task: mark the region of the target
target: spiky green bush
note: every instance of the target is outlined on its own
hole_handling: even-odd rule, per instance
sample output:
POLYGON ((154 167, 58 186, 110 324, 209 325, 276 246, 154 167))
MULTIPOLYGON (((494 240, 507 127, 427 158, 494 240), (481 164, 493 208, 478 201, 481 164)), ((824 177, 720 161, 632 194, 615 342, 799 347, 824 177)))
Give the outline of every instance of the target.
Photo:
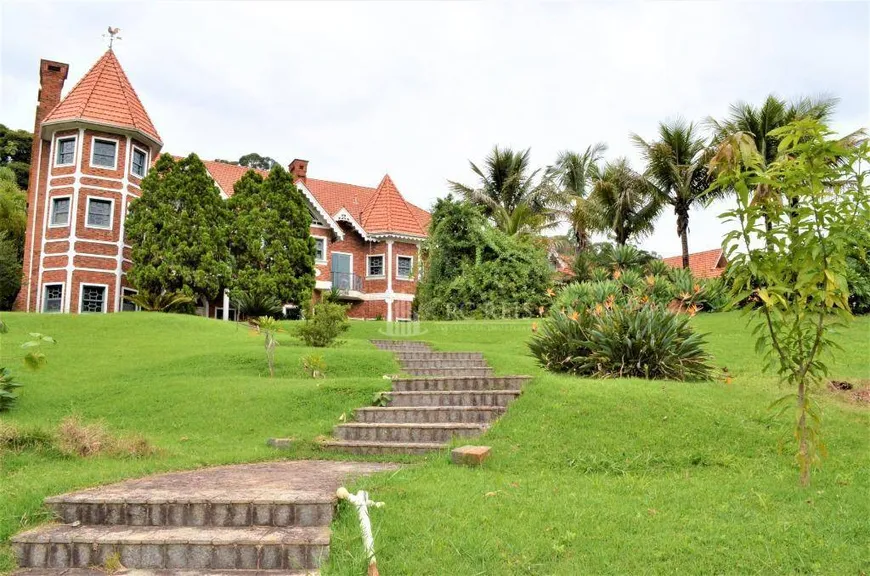
POLYGON ((691 329, 688 316, 675 314, 660 306, 646 305, 617 305, 589 310, 575 311, 569 314, 556 311, 542 324, 528 346, 541 366, 548 370, 601 378, 612 377, 635 377, 649 379, 667 379, 687 381, 709 380, 713 373, 710 356, 704 349, 704 337, 691 329))

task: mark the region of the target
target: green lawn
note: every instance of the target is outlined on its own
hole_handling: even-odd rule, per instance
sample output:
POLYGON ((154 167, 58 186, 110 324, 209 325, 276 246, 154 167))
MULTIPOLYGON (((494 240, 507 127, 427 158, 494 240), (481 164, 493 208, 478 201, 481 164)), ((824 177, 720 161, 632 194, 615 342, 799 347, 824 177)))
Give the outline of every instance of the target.
MULTIPOLYGON (((420 337, 445 350, 480 350, 500 373, 530 373, 537 377, 483 440, 494 449, 494 457, 480 470, 451 467, 442 454, 421 459, 397 473, 370 478, 359 483, 388 506, 373 512, 381 573, 395 575, 782 573, 862 574, 870 571, 870 411, 824 394, 824 429, 830 454, 808 489, 798 488, 787 421, 773 418, 766 407, 783 392, 770 376, 763 375, 742 318, 734 314, 697 316, 695 326, 710 334, 709 350, 735 376, 732 383, 689 384, 632 380, 594 381, 546 374, 537 368, 524 347, 530 333, 529 321, 431 323, 420 337)), ((282 457, 263 443, 268 436, 291 436, 300 440, 291 457, 337 457, 318 453, 313 441, 330 431, 342 413, 369 403, 374 392, 389 386, 381 375, 398 371, 389 353, 374 350, 367 339, 380 336, 381 323, 354 323, 344 346, 322 352, 329 368, 326 380, 308 380, 302 375, 300 356, 313 352, 283 334, 277 353, 278 374, 268 379, 260 338, 233 324, 172 315, 136 314, 82 317, 3 314, 11 332, 2 338, 2 363, 18 370, 25 385, 18 408, 0 418, 24 426, 52 427, 69 414, 102 421, 118 433, 141 433, 162 450, 159 455, 140 459, 108 458, 72 459, 45 452, 2 453, 0 461, 0 540, 45 517, 39 503, 48 494, 163 470, 282 457), (38 374, 20 371, 20 344, 32 330, 56 336, 58 345, 47 350, 49 365, 38 374)), ((324 575, 364 574, 355 514, 343 509, 335 526, 331 562, 324 575)), ((860 318, 841 339, 848 351, 835 360, 832 378, 870 379, 870 318, 860 318)), ((13 567, 8 553, 0 558, 0 573, 13 567)))

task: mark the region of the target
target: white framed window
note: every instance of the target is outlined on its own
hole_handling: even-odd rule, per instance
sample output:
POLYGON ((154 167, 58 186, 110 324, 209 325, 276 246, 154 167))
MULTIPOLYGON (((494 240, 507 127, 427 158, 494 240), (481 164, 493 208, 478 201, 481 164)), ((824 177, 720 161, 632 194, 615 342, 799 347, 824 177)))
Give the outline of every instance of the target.
POLYGON ((397 255, 396 278, 399 279, 408 280, 412 279, 413 267, 413 257, 409 256, 397 255))
POLYGON ((384 277, 385 273, 385 259, 384 255, 369 255, 367 258, 367 264, 366 268, 367 272, 367 277, 384 277))
POLYGON ((76 136, 60 137, 56 142, 56 153, 54 166, 58 167, 71 166, 75 164, 76 136))
POLYGON ((49 227, 65 227, 69 225, 70 218, 71 200, 71 196, 60 196, 52 198, 49 222, 49 227))
POLYGON ((86 227, 104 229, 112 229, 112 219, 114 200, 110 199, 94 197, 87 198, 86 223, 86 227))
POLYGON ((79 313, 104 313, 106 310, 106 301, 107 285, 80 284, 80 302, 79 313))
POLYGON ((325 237, 313 236, 315 243, 315 260, 317 263, 324 264, 327 262, 327 240, 325 237))
POLYGON ((122 296, 120 306, 120 310, 123 312, 132 312, 140 310, 139 306, 128 300, 126 297, 133 296, 139 292, 131 288, 122 288, 122 296))
POLYGON ((133 145, 131 157, 131 173, 139 178, 143 178, 147 174, 148 160, 148 154, 145 150, 133 145))
POLYGON ((95 167, 105 168, 115 170, 117 167, 118 140, 96 137, 92 137, 90 166, 95 167))
POLYGON ((42 312, 49 313, 54 313, 61 312, 63 307, 63 284, 49 284, 44 287, 43 308, 42 312))

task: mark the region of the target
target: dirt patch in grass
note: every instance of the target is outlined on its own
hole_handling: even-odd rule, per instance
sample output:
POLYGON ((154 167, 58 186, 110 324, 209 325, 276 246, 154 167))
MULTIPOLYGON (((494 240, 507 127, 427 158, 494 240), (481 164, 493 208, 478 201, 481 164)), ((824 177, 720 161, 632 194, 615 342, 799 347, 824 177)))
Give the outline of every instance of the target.
POLYGON ((833 380, 828 383, 828 388, 837 397, 845 400, 851 403, 870 408, 870 380, 857 380, 853 381, 839 380, 833 380))

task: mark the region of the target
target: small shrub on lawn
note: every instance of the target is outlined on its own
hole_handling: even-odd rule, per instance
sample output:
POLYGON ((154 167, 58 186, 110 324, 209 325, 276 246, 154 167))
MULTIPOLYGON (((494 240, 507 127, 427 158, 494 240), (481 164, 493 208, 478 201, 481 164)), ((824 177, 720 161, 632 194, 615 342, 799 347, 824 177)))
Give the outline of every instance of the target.
POLYGON ((239 291, 235 294, 234 300, 237 311, 241 316, 250 318, 267 316, 270 317, 279 317, 283 312, 283 306, 280 300, 273 295, 255 290, 239 291))
POLYGON ((54 445, 54 437, 51 432, 38 428, 19 428, 11 424, 0 421, 0 451, 5 450, 15 451, 28 450, 51 449, 54 445))
POLYGON ((326 363, 321 355, 317 354, 311 354, 303 357, 301 361, 304 372, 309 377, 315 379, 325 377, 326 369, 326 363))
POLYGON ((9 411, 17 401, 18 395, 13 391, 17 388, 23 386, 15 380, 15 378, 8 369, 4 367, 0 367, 0 412, 9 411))
POLYGON ((344 305, 326 302, 321 302, 314 306, 312 315, 305 319, 297 329, 297 336, 309 346, 316 347, 326 347, 340 344, 337 338, 349 329, 350 325, 346 313, 348 308, 344 305))
POLYGON ((630 377, 692 381, 712 379, 711 356, 703 350, 704 338, 691 329, 688 316, 675 314, 661 307, 632 301, 624 306, 612 303, 598 304, 592 309, 576 310, 569 314, 556 310, 543 324, 529 344, 532 353, 543 367, 552 371, 597 377, 630 377))

